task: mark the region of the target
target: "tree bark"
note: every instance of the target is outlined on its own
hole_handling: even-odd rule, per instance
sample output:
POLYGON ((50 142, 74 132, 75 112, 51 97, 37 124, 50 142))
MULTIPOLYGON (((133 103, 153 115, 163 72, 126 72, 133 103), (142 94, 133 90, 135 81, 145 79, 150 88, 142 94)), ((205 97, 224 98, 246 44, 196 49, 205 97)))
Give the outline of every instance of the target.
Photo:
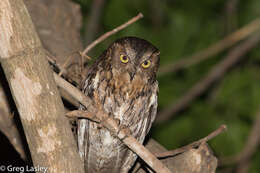
POLYGON ((4 70, 6 76, 14 99, 20 115, 21 120, 29 147, 34 165, 48 168, 48 172, 83 172, 83 165, 76 151, 76 146, 68 121, 64 115, 65 111, 50 68, 46 59, 45 54, 40 41, 37 35, 27 10, 22 0, 0 0, 0 50, 1 64, 4 70))
POLYGON ((55 60, 58 65, 63 65, 69 57, 73 55, 73 58, 71 58, 71 65, 66 68, 66 73, 63 73, 65 77, 77 83, 81 83, 81 77, 77 75, 80 73, 78 66, 78 64, 81 58, 76 52, 83 50, 83 47, 80 36, 80 31, 82 24, 82 19, 80 7, 78 4, 74 3, 70 0, 26 0, 24 2, 31 16, 33 22, 36 28, 38 34, 42 42, 43 47, 55 56, 55 60))
MULTIPOLYGON (((174 173, 214 173, 217 167, 217 160, 210 149, 207 144, 202 144, 204 145, 200 145, 198 149, 192 149, 178 155, 171 157, 160 160, 174 173)), ((146 144, 146 148, 147 148, 154 153, 158 153, 167 151, 164 147, 154 140, 150 139, 146 144)), ((145 169, 142 167, 140 167, 140 162, 138 162, 133 170, 133 173, 146 173, 145 169)))

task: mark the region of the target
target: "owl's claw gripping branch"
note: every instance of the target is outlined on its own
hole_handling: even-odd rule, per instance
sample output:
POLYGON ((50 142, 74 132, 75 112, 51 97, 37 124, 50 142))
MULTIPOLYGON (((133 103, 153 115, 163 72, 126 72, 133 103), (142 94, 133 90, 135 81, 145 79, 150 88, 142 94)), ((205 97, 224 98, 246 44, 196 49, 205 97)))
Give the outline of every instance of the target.
POLYGON ((129 128, 128 127, 124 125, 120 125, 119 127, 119 131, 117 132, 117 136, 119 136, 121 140, 123 140, 128 137, 131 136, 131 132, 129 128), (123 130, 124 132, 123 133, 122 132, 123 130), (122 135, 121 136, 121 132, 122 134, 122 135))
MULTIPOLYGON (((83 105, 94 115, 99 119, 101 124, 111 132, 112 134, 117 135, 117 137, 123 141, 125 145, 126 145, 141 158, 155 171, 159 173, 171 173, 171 171, 149 151, 133 137, 128 135, 126 128, 120 129, 118 125, 114 119, 107 114, 101 110, 97 111, 94 107, 92 103, 93 101, 79 90, 66 81, 55 73, 54 74, 54 78, 57 85, 61 88, 62 88, 83 105), (119 132, 118 134, 116 133, 119 132)), ((92 114, 87 114, 90 115, 88 118, 93 118, 92 114)))
POLYGON ((75 111, 71 111, 67 113, 66 112, 66 116, 70 118, 76 118, 74 117, 79 118, 84 118, 88 119, 97 123, 100 123, 100 121, 95 114, 93 114, 85 110, 84 111, 82 110, 73 110, 75 111))

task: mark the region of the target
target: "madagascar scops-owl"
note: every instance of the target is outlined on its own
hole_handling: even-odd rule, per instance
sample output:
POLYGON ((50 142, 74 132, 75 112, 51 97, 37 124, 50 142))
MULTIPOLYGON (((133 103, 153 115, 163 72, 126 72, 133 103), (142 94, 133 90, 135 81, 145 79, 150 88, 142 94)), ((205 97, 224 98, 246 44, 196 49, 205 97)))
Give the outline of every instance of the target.
MULTIPOLYGON (((156 115, 157 107, 158 83, 156 79, 156 74, 159 64, 159 50, 150 43, 142 39, 134 37, 126 37, 117 40, 109 46, 90 68, 85 81, 83 91, 86 95, 94 99, 94 95, 99 98, 104 110, 111 116, 119 120, 121 125, 130 129, 131 133, 139 142, 143 143, 145 137, 151 127, 156 115)), ((78 146, 80 155, 84 159, 85 171, 89 173, 123 173, 128 172, 135 162, 137 155, 130 150, 116 137, 110 134, 110 132, 96 123, 86 119, 80 119, 78 122, 78 146)), ((80 109, 86 109, 82 105, 80 109)))

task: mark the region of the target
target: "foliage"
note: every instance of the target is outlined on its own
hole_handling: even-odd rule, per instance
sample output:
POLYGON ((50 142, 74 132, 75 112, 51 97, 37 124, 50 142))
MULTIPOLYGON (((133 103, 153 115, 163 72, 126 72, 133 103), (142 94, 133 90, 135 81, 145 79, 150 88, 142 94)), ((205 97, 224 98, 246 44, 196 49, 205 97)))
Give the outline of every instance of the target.
MULTIPOLYGON (((96 58, 114 39, 124 36, 138 36, 150 41, 156 45, 161 51, 161 62, 162 66, 166 64, 171 63, 206 47, 225 37, 230 31, 227 30, 228 18, 225 10, 228 1, 222 0, 200 0, 196 1, 188 0, 184 1, 180 0, 152 0, 148 1, 140 0, 125 1, 121 0, 109 0, 106 5, 101 22, 100 31, 99 35, 114 28, 134 16, 139 12, 143 13, 145 18, 130 26, 126 29, 111 37, 98 46, 90 54, 96 58), (156 3, 158 8, 154 8, 152 3, 156 3)), ((221 124, 226 124, 228 127, 228 132, 219 136, 210 142, 211 146, 218 157, 229 156, 239 153, 243 148, 255 118, 256 113, 259 108, 260 100, 260 92, 259 59, 260 51, 256 47, 238 64, 227 73, 200 97, 195 100, 188 109, 181 113, 176 118, 161 125, 154 127, 152 131, 152 136, 169 149, 176 148, 205 136, 221 124)), ((179 98, 201 78, 206 75, 213 66, 224 58, 228 50, 210 59, 177 73, 173 74, 168 74, 158 79, 160 84, 159 105, 159 111, 168 106, 179 98)), ((233 28, 240 28, 254 19, 260 16, 260 0, 249 0, 247 1, 238 1, 237 9, 234 13, 232 18, 233 28)), ((84 15, 84 22, 88 22, 88 17, 92 1, 78 0, 76 1, 82 4, 84 15)), ((259 172, 260 153, 258 150, 254 155, 250 172, 259 172)))

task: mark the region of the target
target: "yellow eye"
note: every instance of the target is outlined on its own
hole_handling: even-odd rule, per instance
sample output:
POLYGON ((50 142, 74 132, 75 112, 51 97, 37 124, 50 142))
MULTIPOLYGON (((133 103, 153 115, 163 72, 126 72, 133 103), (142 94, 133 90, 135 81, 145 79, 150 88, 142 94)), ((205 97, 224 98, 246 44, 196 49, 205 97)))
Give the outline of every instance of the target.
POLYGON ((128 63, 129 60, 127 56, 123 55, 120 55, 120 59, 122 63, 128 63))
POLYGON ((147 68, 151 65, 151 61, 149 60, 147 60, 143 62, 142 65, 143 68, 147 68))

